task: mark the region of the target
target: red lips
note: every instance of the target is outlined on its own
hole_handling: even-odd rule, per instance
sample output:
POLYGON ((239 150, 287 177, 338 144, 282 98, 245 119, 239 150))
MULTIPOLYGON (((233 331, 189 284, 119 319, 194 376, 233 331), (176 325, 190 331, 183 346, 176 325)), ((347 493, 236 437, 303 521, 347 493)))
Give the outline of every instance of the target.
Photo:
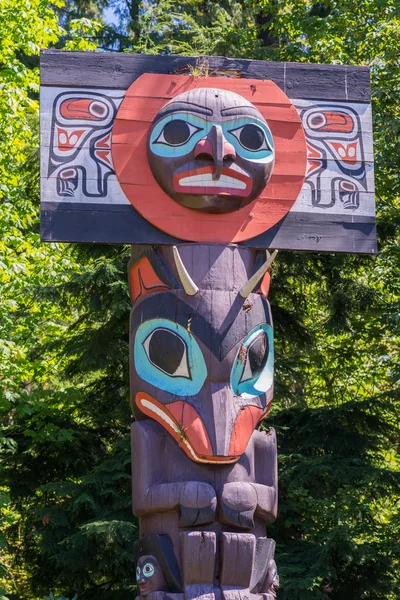
POLYGON ((223 167, 221 175, 219 179, 213 180, 212 175, 215 168, 211 165, 174 173, 172 182, 175 191, 181 193, 204 195, 228 195, 246 197, 250 195, 253 186, 253 182, 250 176, 233 168, 223 167))

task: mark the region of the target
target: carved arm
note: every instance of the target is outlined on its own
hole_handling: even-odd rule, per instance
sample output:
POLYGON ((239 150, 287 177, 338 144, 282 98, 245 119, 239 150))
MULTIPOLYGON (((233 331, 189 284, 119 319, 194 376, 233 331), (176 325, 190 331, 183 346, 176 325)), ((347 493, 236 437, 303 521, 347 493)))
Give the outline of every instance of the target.
POLYGON ((143 421, 133 423, 131 431, 132 447, 132 472, 134 495, 132 501, 133 511, 135 515, 140 517, 146 515, 175 511, 179 511, 179 526, 184 527, 193 526, 214 522, 217 503, 215 490, 209 484, 199 481, 168 482, 164 483, 163 460, 165 453, 163 441, 167 435, 157 423, 143 421))

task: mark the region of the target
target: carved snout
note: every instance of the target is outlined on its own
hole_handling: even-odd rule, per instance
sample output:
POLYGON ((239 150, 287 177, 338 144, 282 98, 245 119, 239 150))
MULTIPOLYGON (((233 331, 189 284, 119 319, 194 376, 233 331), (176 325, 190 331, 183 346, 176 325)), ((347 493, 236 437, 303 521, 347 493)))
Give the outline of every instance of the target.
POLYGON ((231 388, 226 385, 222 387, 218 384, 211 384, 212 388, 211 395, 213 422, 212 426, 213 430, 212 443, 214 454, 218 456, 235 456, 238 458, 242 455, 246 448, 251 436, 263 414, 263 409, 259 407, 246 404, 239 398, 233 395, 231 388))

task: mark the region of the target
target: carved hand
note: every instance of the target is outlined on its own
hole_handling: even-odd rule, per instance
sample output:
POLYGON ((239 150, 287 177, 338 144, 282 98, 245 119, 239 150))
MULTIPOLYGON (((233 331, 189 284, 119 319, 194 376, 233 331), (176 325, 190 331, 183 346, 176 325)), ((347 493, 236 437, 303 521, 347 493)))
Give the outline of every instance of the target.
POLYGON ((206 483, 200 482, 187 482, 183 487, 180 494, 179 515, 179 527, 191 527, 211 523, 215 520, 217 502, 216 493, 213 487, 206 483))
POLYGON ((232 482, 224 485, 222 491, 220 503, 219 520, 223 523, 244 529, 252 529, 254 525, 254 515, 257 505, 257 495, 256 491, 251 483, 243 482, 232 482))

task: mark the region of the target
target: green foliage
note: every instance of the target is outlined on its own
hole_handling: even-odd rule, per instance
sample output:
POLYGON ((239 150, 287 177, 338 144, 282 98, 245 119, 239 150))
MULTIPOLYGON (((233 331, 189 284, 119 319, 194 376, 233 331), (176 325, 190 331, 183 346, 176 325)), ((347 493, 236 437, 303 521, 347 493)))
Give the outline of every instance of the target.
POLYGON ((399 474, 398 441, 400 304, 399 249, 399 82, 400 26, 397 1, 333 0, 317 3, 306 0, 140 1, 70 0, 49 5, 42 0, 4 0, 0 5, 0 294, 0 426, 0 594, 12 600, 39 598, 65 598, 120 600, 134 595, 133 543, 139 531, 131 514, 129 449, 128 338, 129 300, 125 276, 129 247, 42 245, 38 233, 38 51, 50 45, 72 49, 107 48, 148 53, 219 54, 248 58, 371 65, 373 85, 379 251, 379 257, 282 253, 275 267, 271 294, 277 354, 275 403, 266 425, 276 426, 280 448, 280 515, 268 532, 278 541, 277 558, 281 579, 280 600, 397 600, 399 572, 399 474), (114 5, 119 25, 104 25, 103 8, 114 5))
MULTIPOLYGON (((44 596, 44 600, 68 600, 70 599, 63 596, 59 596, 57 599, 54 595, 53 592, 49 592, 51 593, 47 596, 44 596)), ((78 596, 76 595, 71 599, 73 600, 77 600, 78 596)))

